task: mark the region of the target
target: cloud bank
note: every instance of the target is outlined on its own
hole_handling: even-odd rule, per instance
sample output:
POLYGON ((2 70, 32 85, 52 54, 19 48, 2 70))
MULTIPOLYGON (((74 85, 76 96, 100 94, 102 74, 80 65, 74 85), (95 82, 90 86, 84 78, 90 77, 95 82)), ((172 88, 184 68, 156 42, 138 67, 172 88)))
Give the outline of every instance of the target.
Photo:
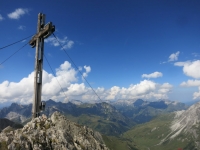
POLYGON ((110 89, 108 90, 104 90, 104 99, 108 100, 119 99, 136 99, 140 98, 149 100, 156 99, 166 99, 168 98, 167 94, 171 91, 172 85, 168 84, 170 83, 159 84, 149 80, 142 80, 144 81, 140 81, 140 83, 136 84, 132 84, 128 87, 127 88, 123 87, 114 86, 110 89))
MULTIPOLYGON (((45 100, 52 99, 56 101, 67 102, 65 101, 76 99, 84 101, 99 101, 97 97, 92 90, 92 89, 87 86, 79 77, 78 70, 75 70, 67 60, 56 69, 56 77, 49 73, 44 70, 43 73, 42 99, 45 100), (63 89, 62 91, 61 86, 63 89), (64 94, 63 92, 64 89, 64 94)), ((168 98, 168 93, 171 91, 172 87, 169 83, 159 84, 149 80, 144 80, 137 84, 132 84, 128 87, 124 87, 114 86, 109 89, 104 89, 106 88, 100 87, 94 89, 99 96, 103 100, 132 99, 142 98, 147 100, 156 99, 164 99, 168 98)), ((26 77, 22 79, 18 82, 13 82, 5 81, 0 84, 0 103, 7 102, 18 102, 23 104, 32 103, 33 95, 33 87, 34 71, 26 77)), ((82 68, 82 72, 87 73, 84 75, 86 78, 91 71, 91 66, 78 67, 82 68)))

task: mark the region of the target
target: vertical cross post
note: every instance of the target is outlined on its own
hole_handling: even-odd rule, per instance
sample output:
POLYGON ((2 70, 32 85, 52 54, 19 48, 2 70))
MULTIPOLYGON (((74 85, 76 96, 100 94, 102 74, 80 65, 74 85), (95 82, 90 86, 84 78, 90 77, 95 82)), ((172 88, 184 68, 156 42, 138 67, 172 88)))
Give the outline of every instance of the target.
MULTIPOLYGON (((32 118, 38 117, 40 112, 39 105, 40 107, 41 99, 42 81, 42 71, 43 59, 44 43, 44 39, 41 37, 37 37, 36 40, 36 47, 35 64, 34 81, 34 95, 32 111, 32 118)), ((42 30, 42 26, 44 26, 45 20, 45 15, 40 13, 38 14, 38 18, 37 33, 38 33, 42 30)))
POLYGON ((34 82, 34 94, 33 98, 32 115, 32 119, 38 117, 40 114, 41 109, 43 108, 41 104, 42 86, 42 81, 43 63, 44 45, 44 38, 46 38, 52 34, 55 30, 55 26, 53 26, 51 22, 45 25, 45 15, 40 13, 39 12, 38 17, 37 32, 29 42, 29 43, 32 47, 36 47, 35 62, 34 82))

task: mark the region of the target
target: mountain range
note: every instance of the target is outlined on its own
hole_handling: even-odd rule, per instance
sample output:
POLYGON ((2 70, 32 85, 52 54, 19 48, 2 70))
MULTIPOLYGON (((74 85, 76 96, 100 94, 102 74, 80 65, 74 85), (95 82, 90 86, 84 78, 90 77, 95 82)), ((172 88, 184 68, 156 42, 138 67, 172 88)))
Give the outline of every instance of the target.
MULTIPOLYGON (((109 135, 119 135, 124 132, 128 130, 133 126, 137 124, 144 123, 149 121, 155 117, 161 114, 161 113, 172 112, 176 110, 183 110, 187 108, 183 103, 167 101, 162 101, 150 102, 139 99, 137 100, 121 100, 109 103, 105 102, 91 104, 89 103, 83 103, 80 101, 75 100, 67 103, 57 102, 51 100, 46 101, 46 108, 43 114, 50 116, 53 112, 58 111, 65 115, 72 120, 80 124, 87 125, 96 130, 104 134, 109 135)), ((32 104, 26 105, 21 105, 16 103, 12 103, 9 107, 6 107, 0 110, 0 118, 6 118, 13 121, 20 123, 25 123, 30 120, 31 116, 31 112, 32 104)))
MULTIPOLYGON (((46 110, 41 113, 50 117, 56 110, 64 115, 70 120, 75 122, 81 125, 85 125, 103 134, 103 138, 106 144, 110 149, 119 150, 121 149, 126 150, 130 149, 134 150, 141 149, 146 149, 148 148, 152 150, 152 144, 156 145, 160 148, 171 140, 170 136, 172 136, 176 133, 182 132, 182 126, 177 127, 177 129, 172 130, 171 124, 178 122, 184 124, 184 122, 176 121, 175 120, 182 116, 185 116, 184 112, 187 112, 190 108, 187 111, 187 106, 183 103, 164 100, 150 102, 140 99, 136 100, 121 100, 113 102, 89 103, 84 103, 80 101, 76 100, 67 103, 57 102, 50 100, 46 101, 46 110), (158 136, 155 140, 154 136, 158 136)), ((24 105, 13 103, 8 107, 2 108, 0 111, 0 118, 6 118, 12 121, 19 123, 25 124, 31 120, 31 112, 32 104, 24 105)), ((179 144, 182 147, 187 146, 179 144)), ((195 131, 191 130, 190 134, 195 131)))
POLYGON ((184 110, 188 107, 183 103, 172 101, 166 100, 152 101, 154 102, 145 101, 141 99, 136 99, 138 100, 120 100, 116 102, 115 101, 112 105, 116 107, 121 113, 127 117, 131 118, 135 122, 138 124, 147 122, 149 121, 155 117, 161 114, 163 114, 180 110, 184 110))

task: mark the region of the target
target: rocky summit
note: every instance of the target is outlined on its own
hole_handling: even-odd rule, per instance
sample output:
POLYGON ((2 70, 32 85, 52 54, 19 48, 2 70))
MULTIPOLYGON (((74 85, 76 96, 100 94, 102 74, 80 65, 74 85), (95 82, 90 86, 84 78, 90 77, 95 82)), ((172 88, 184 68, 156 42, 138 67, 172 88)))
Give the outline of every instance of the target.
POLYGON ((85 126, 81 126, 75 123, 70 121, 63 115, 58 112, 54 112, 49 119, 44 115, 37 118, 33 119, 29 122, 21 129, 14 130, 11 126, 6 128, 0 133, 0 149, 5 150, 62 150, 109 150, 105 145, 99 132, 96 132, 89 128, 85 126))

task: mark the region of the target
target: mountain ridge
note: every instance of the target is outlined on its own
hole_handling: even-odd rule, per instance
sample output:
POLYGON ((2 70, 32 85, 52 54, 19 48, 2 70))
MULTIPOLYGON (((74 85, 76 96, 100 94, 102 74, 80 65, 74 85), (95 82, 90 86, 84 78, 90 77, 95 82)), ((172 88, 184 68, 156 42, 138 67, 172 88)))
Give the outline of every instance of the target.
POLYGON ((0 118, 0 132, 5 128, 8 126, 9 126, 15 129, 24 127, 22 125, 9 120, 5 118, 0 118))

